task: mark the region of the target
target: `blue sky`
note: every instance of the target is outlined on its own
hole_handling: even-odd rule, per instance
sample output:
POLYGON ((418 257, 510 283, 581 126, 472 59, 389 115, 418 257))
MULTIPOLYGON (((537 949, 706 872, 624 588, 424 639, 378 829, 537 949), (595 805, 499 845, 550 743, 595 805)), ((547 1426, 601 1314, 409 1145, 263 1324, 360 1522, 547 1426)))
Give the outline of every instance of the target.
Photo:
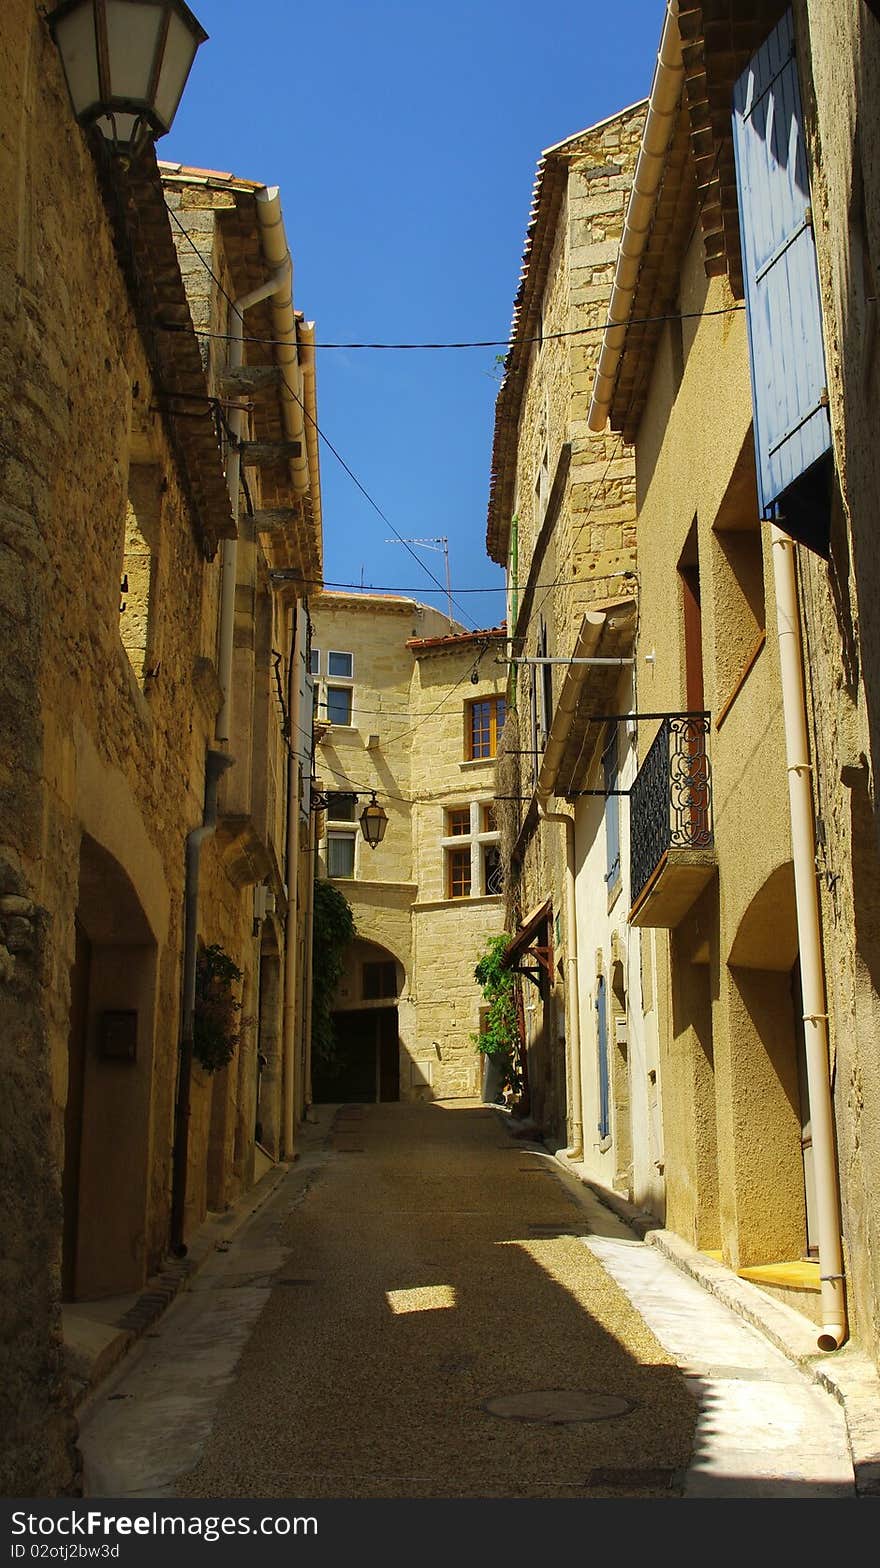
MULTIPOLYGON (((441 8, 414 0, 344 0, 335 4, 300 4, 293 0, 191 0, 210 40, 200 49, 172 131, 157 144, 160 158, 224 170, 279 186, 293 262, 295 305, 317 324, 317 342, 507 340, 536 164, 542 149, 648 95, 663 16, 662 0, 541 4, 536 0, 449 0, 441 8)), ((502 587, 503 575, 485 556, 485 532, 499 348, 425 352, 319 351, 317 368, 318 424, 394 528, 372 508, 325 445, 321 452, 326 580, 413 591, 425 602, 446 607, 425 569, 444 582, 442 552, 385 543, 395 529, 407 539, 448 537, 453 590, 502 587)), ((502 592, 460 593, 454 613, 468 625, 491 626, 504 616, 502 592)))

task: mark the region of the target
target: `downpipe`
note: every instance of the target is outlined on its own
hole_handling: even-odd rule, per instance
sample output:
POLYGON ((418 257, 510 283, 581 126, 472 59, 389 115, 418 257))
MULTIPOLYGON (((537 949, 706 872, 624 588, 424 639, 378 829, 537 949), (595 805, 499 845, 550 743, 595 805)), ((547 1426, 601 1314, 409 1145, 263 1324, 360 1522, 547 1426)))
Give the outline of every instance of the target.
MULTIPOLYGON (((237 568, 238 524, 240 505, 240 477, 241 465, 240 444, 245 411, 238 406, 230 409, 228 421, 227 485, 236 532, 235 537, 223 541, 221 556, 221 594, 218 645, 218 672, 222 696, 222 703, 216 718, 215 737, 220 744, 228 744, 231 730, 231 696, 237 568)), ((289 291, 292 266, 288 253, 286 261, 262 284, 237 299, 230 309, 228 369, 238 369, 243 363, 244 313, 254 305, 271 296, 289 291)))
POLYGON ((185 894, 181 1043, 179 1055, 172 1170, 170 1241, 172 1254, 178 1257, 185 1257, 184 1228, 186 1198, 197 957, 200 863, 203 844, 216 831, 219 781, 234 759, 224 752, 209 748, 205 762, 205 791, 202 824, 187 835, 185 854, 185 894))
POLYGON ((818 1340, 818 1349, 828 1352, 839 1348, 848 1335, 842 1253, 839 1192, 829 1065, 828 1017, 816 872, 816 854, 811 765, 809 758, 801 628, 794 559, 795 541, 774 524, 771 528, 789 794, 809 1106, 812 1134, 823 1325, 818 1340))

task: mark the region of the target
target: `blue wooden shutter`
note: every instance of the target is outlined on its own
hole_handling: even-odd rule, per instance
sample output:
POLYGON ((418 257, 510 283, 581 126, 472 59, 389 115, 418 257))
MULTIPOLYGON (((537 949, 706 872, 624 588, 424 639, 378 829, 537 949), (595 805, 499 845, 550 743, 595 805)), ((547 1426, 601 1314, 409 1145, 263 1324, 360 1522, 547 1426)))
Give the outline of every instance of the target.
POLYGON ((603 768, 604 788, 606 792, 605 809, 606 855, 606 883, 609 890, 613 889, 620 876, 619 796, 614 791, 618 789, 617 750, 617 735, 616 728, 602 758, 603 768))
POLYGON ((601 1138, 608 1138, 610 1129, 609 1104, 609 1084, 606 992, 604 975, 597 978, 597 995, 596 999, 599 1083, 599 1111, 598 1130, 601 1138))
POLYGON ((831 443, 819 289, 801 101, 794 46, 792 13, 788 10, 734 87, 733 128, 750 350, 759 494, 765 517, 785 491, 829 450, 831 443))

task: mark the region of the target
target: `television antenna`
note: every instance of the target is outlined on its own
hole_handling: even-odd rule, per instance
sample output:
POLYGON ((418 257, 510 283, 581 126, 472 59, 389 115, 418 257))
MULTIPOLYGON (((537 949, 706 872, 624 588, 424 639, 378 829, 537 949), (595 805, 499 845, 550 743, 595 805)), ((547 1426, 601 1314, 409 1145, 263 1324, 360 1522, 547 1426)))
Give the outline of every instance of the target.
POLYGON ((411 538, 405 539, 398 537, 384 540, 388 543, 401 543, 405 545, 413 545, 442 552, 444 556, 447 600, 448 606, 448 616, 450 627, 454 626, 453 607, 453 602, 451 590, 448 537, 442 536, 430 538, 411 538))

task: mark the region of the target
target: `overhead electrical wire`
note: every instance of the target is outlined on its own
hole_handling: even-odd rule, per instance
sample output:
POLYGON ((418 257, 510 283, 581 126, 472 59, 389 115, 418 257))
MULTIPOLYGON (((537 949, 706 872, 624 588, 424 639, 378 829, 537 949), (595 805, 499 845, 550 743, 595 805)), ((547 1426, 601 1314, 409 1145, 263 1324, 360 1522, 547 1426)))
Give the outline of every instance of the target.
MULTIPOLYGON (((319 438, 333 455, 364 497, 438 589, 448 596, 449 602, 457 608, 464 621, 468 619, 467 613, 414 550, 387 515, 366 489, 337 449, 323 431, 314 417, 294 391, 288 387, 289 393, 314 428, 319 438)), ((166 208, 217 286, 233 309, 236 304, 213 271, 209 263, 173 210, 166 204, 166 208)), ((290 347, 286 340, 256 338, 245 335, 241 340, 247 343, 261 342, 273 346, 290 347)), ((231 339, 234 334, 203 331, 191 327, 198 335, 231 339)))
MULTIPOLYGON (((383 342, 378 341, 320 342, 309 346, 317 350, 374 351, 433 351, 502 348, 509 350, 516 344, 523 346, 602 333, 619 323, 604 322, 589 326, 517 339, 383 342)), ((728 306, 692 312, 668 312, 651 316, 630 318, 627 325, 647 325, 719 316, 743 312, 746 308, 744 303, 736 303, 728 306)), ((157 329, 172 332, 192 332, 197 336, 218 339, 229 339, 232 334, 206 328, 190 327, 179 323, 159 322, 153 324, 157 329)), ((244 334, 243 343, 260 344, 266 346, 287 346, 284 341, 264 336, 244 334)))

